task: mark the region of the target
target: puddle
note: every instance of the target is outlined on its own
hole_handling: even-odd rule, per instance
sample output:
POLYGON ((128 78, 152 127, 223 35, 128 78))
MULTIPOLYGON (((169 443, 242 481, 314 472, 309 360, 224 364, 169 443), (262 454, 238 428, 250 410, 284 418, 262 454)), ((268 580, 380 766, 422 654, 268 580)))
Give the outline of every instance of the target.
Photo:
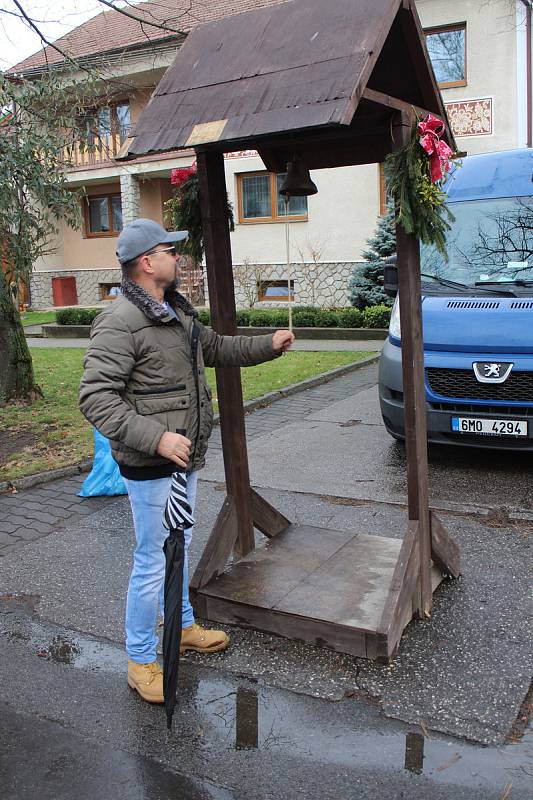
MULTIPOLYGON (((264 686, 247 679, 227 675, 183 660, 181 668, 179 698, 172 737, 178 744, 181 736, 190 736, 191 724, 197 732, 197 747, 206 754, 251 751, 286 754, 324 765, 363 771, 371 766, 393 773, 402 772, 426 776, 433 784, 450 784, 487 790, 512 783, 514 788, 527 788, 533 778, 533 732, 529 726, 518 742, 500 747, 485 747, 436 734, 383 717, 375 706, 350 698, 337 702, 316 699, 264 686), (180 725, 180 716, 188 723, 187 727, 180 725)), ((17 647, 29 648, 35 656, 70 669, 105 672, 123 676, 125 667, 125 654, 119 645, 95 639, 44 623, 31 615, 0 615, 0 633, 17 647)), ((124 693, 122 701, 137 714, 143 711, 142 704, 124 693)), ((164 714, 160 725, 164 728, 164 714)))

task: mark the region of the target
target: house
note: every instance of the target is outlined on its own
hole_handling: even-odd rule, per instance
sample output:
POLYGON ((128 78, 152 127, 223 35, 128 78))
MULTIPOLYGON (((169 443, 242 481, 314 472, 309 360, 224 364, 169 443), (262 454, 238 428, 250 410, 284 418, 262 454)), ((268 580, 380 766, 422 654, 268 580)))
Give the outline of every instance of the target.
MULTIPOLYGON (((221 0, 217 3, 162 0, 130 6, 131 14, 144 20, 143 24, 115 10, 106 10, 61 38, 57 44, 82 66, 96 66, 103 79, 101 96, 79 122, 88 133, 89 149, 73 148, 68 184, 85 189, 82 229, 76 231, 63 225, 54 254, 36 262, 31 284, 32 307, 60 305, 66 300, 88 305, 109 297, 121 279, 115 256, 116 238, 122 226, 141 214, 163 222, 164 203, 171 195, 170 170, 193 163, 194 152, 169 152, 122 163, 115 160, 139 114, 191 28, 220 18, 290 0, 221 0)), ((460 151, 465 154, 532 146, 531 59, 531 0, 417 0, 417 8, 425 31, 428 50, 460 151)), ((294 198, 289 205, 292 288, 299 303, 333 306, 349 305, 346 284, 386 203, 382 168, 378 164, 312 172, 319 194, 308 198, 294 198)), ((236 223, 232 238, 238 305, 245 306, 256 300, 262 306, 283 302, 288 295, 285 210, 277 191, 283 176, 268 173, 256 152, 231 153, 226 160, 226 178, 236 223)), ((62 70, 66 59, 49 46, 11 68, 8 73, 38 79, 46 68, 62 70)), ((194 273, 188 285, 201 303, 201 281, 194 273)))

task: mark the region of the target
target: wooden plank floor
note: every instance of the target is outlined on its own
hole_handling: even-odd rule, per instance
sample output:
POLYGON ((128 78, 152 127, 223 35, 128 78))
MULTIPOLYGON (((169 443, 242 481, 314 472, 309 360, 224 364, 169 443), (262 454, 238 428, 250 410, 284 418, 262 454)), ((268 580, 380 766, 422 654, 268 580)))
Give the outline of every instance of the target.
POLYGON ((195 602, 198 613, 212 620, 243 625, 365 657, 374 650, 368 642, 375 637, 401 546, 401 540, 350 532, 343 532, 309 526, 292 525, 284 532, 279 534, 235 564, 196 593, 195 602))

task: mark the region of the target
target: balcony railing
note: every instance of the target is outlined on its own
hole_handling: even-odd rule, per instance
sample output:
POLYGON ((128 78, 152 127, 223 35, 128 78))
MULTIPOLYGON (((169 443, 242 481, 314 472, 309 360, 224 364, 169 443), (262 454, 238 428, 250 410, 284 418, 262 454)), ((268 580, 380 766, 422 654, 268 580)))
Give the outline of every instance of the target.
POLYGON ((68 169, 78 169, 98 165, 104 165, 109 164, 114 160, 126 138, 129 136, 130 128, 128 127, 116 132, 110 132, 103 135, 91 134, 88 140, 80 140, 75 142, 65 149, 65 161, 68 165, 68 169))

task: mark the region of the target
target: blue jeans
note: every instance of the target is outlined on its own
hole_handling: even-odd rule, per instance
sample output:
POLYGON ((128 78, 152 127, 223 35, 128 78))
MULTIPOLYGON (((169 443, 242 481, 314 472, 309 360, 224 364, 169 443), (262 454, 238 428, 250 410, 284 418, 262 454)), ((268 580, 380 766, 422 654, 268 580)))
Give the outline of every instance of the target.
MULTIPOLYGON (((144 481, 125 480, 133 516, 136 539, 133 568, 130 577, 126 608, 126 649, 129 659, 141 664, 150 663, 156 660, 157 635, 156 630, 158 607, 163 611, 165 560, 163 545, 168 533, 161 522, 170 487, 171 477, 144 481)), ((185 532, 185 553, 182 610, 182 626, 187 627, 194 623, 193 611, 189 598, 188 561, 187 556, 193 528, 187 528, 185 532)), ((190 506, 194 511, 196 496, 198 471, 187 475, 187 495, 190 506)))

